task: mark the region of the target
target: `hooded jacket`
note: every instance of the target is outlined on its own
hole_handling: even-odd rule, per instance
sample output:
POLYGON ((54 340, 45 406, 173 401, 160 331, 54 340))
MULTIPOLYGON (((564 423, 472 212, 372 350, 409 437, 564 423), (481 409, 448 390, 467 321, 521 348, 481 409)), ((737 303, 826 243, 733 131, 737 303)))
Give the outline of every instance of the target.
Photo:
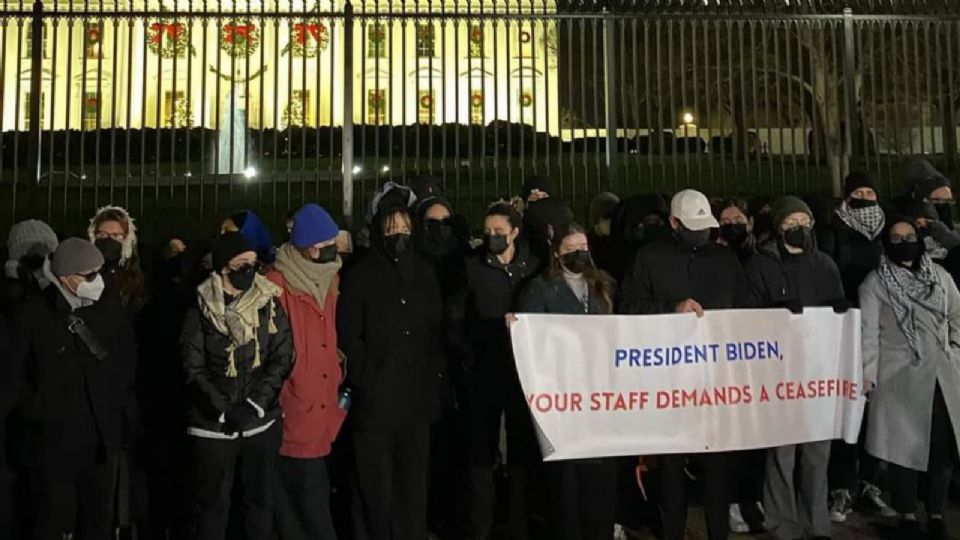
POLYGON ((346 356, 347 381, 352 391, 351 423, 356 430, 374 430, 428 424, 438 419, 442 395, 446 382, 443 330, 443 297, 434 269, 410 247, 403 258, 396 260, 388 255, 383 245, 383 235, 375 218, 371 227, 371 248, 359 255, 353 264, 343 275, 337 311, 337 330, 340 347, 346 356))
POLYGON ((99 208, 94 216, 89 222, 87 231, 90 242, 95 244, 96 240, 96 224, 100 217, 106 212, 113 212, 118 213, 125 217, 128 229, 124 240, 122 244, 120 265, 123 266, 125 262, 133 258, 137 251, 138 239, 136 226, 134 220, 123 207, 109 205, 99 208))
POLYGON ((852 228, 834 214, 827 226, 818 232, 817 238, 820 249, 830 257, 836 264, 842 280, 842 284, 848 300, 855 306, 859 305, 859 287, 870 272, 878 267, 883 250, 881 235, 872 240, 852 228))
POLYGON ((845 299, 841 277, 836 264, 827 255, 815 248, 811 252, 794 255, 789 254, 775 241, 769 241, 759 248, 758 255, 748 261, 746 269, 747 279, 749 283, 748 296, 748 306, 758 308, 764 308, 796 304, 805 307, 827 306, 838 300, 845 299))
POLYGON ((623 281, 620 312, 626 314, 650 314, 673 313, 679 303, 687 299, 694 299, 705 309, 727 309, 744 307, 746 298, 746 283, 741 265, 733 251, 726 247, 710 242, 702 247, 694 248, 683 244, 674 235, 642 247, 637 253, 635 262, 623 281))
POLYGON ((257 214, 249 210, 245 210, 231 217, 237 226, 240 233, 246 238, 257 253, 258 260, 265 264, 270 265, 275 261, 276 255, 276 249, 274 245, 269 231, 257 214))
POLYGON ((551 197, 528 203, 523 214, 523 233, 530 245, 531 250, 541 263, 549 260, 551 230, 557 230, 563 225, 573 220, 573 214, 569 207, 559 198, 551 197))

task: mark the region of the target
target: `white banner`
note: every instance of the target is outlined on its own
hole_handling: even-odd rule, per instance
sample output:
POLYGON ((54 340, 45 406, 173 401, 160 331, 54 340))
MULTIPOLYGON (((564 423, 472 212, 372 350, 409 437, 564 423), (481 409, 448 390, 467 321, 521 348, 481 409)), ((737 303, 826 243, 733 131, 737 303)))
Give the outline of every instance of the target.
POLYGON ((520 379, 536 424, 545 460, 741 450, 840 438, 852 443, 858 438, 863 408, 859 310, 851 310, 842 316, 821 307, 796 316, 785 310, 757 310, 709 311, 699 320, 694 314, 643 316, 605 316, 521 314, 512 326, 512 341, 520 379))

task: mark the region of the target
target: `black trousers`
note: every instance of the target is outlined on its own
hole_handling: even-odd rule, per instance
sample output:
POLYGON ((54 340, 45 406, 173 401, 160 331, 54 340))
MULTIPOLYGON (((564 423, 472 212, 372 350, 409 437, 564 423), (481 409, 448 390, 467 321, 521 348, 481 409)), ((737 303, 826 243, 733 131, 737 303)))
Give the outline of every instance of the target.
POLYGON ((466 528, 468 537, 488 538, 493 524, 496 504, 496 487, 494 479, 494 470, 499 453, 501 418, 505 418, 507 473, 506 477, 507 515, 511 540, 523 540, 530 537, 529 517, 530 513, 531 485, 542 460, 529 409, 515 371, 511 369, 495 369, 487 367, 481 369, 470 385, 467 403, 470 427, 469 440, 470 449, 466 528))
POLYGON ((280 456, 277 463, 276 474, 277 483, 275 492, 277 525, 280 540, 336 540, 330 506, 330 496, 331 488, 325 458, 303 459, 280 456))
POLYGON ((830 461, 828 471, 830 490, 844 489, 856 494, 861 481, 875 485, 879 482, 880 468, 880 461, 866 452, 865 445, 870 405, 868 402, 864 412, 860 435, 856 444, 849 444, 840 439, 832 441, 830 461))
POLYGON ((613 533, 616 509, 617 478, 618 464, 616 459, 599 459, 556 462, 548 463, 544 466, 550 504, 549 516, 551 540, 611 540, 613 533))
POLYGON ((246 540, 271 540, 273 532, 274 506, 273 492, 275 469, 282 433, 282 422, 278 419, 268 430, 252 437, 232 440, 210 439, 195 437, 192 443, 194 486, 192 510, 192 537, 198 540, 225 540, 236 473, 239 473, 240 490, 242 494, 243 527, 246 540))
POLYGON ((889 473, 894 507, 901 514, 916 513, 918 504, 918 494, 921 477, 925 480, 926 488, 925 502, 927 513, 942 515, 946 508, 953 471, 957 462, 957 448, 952 423, 939 384, 936 388, 932 410, 932 421, 930 433, 930 448, 927 472, 923 473, 890 463, 889 473))
POLYGON ((684 468, 688 459, 699 461, 702 476, 703 502, 706 517, 708 536, 709 540, 726 540, 729 533, 729 512, 728 507, 731 495, 729 485, 735 461, 728 453, 711 453, 694 455, 666 455, 658 457, 660 473, 660 504, 663 533, 662 540, 683 540, 686 527, 688 502, 687 491, 687 479, 684 468))
POLYGON ((35 496, 34 501, 36 513, 33 534, 34 540, 62 540, 64 533, 73 532, 76 540, 107 540, 112 538, 113 499, 117 457, 108 457, 94 446, 80 449, 65 449, 59 452, 41 451, 40 463, 31 476, 35 496))
POLYGON ((423 540, 427 534, 426 520, 427 502, 427 470, 429 458, 430 424, 389 429, 353 431, 353 458, 354 488, 352 508, 355 540, 423 540))

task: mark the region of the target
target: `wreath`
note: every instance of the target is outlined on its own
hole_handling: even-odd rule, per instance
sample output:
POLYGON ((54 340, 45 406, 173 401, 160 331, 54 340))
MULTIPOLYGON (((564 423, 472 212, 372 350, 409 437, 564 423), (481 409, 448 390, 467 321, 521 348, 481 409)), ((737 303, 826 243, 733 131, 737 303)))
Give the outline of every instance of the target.
POLYGON ((431 95, 426 94, 419 97, 419 102, 420 108, 425 109, 431 109, 433 105, 433 99, 431 95))
POLYGON ((258 49, 259 45, 256 26, 247 20, 237 20, 224 25, 219 40, 220 49, 232 58, 248 58, 258 49))
POLYGON ((160 21, 150 25, 147 41, 149 50, 162 58, 170 59, 175 58, 182 58, 188 50, 193 54, 193 49, 190 43, 190 36, 188 28, 183 23, 172 23, 165 21, 160 21))
POLYGON ((522 108, 527 108, 533 105, 534 100, 532 95, 528 92, 524 92, 520 98, 520 104, 522 108))
POLYGON ((378 44, 382 43, 386 38, 386 34, 383 26, 379 24, 374 24, 376 25, 372 25, 368 31, 369 39, 372 43, 378 44))
POLYGON ((382 93, 378 92, 374 92, 369 95, 368 100, 368 106, 375 111, 379 112, 383 109, 384 103, 384 97, 382 93))
POLYGON ((84 109, 87 114, 96 114, 99 109, 99 97, 93 96, 89 96, 84 101, 84 109))
POLYGON ((314 58, 328 47, 330 39, 329 33, 327 27, 321 22, 317 20, 306 20, 292 25, 291 30, 291 40, 281 52, 282 56, 290 52, 294 57, 305 58, 314 58))
POLYGON ((421 40, 426 41, 435 39, 435 30, 432 24, 425 24, 423 25, 418 25, 417 33, 417 37, 421 40))
POLYGON ((472 26, 469 35, 469 56, 472 58, 479 58, 483 56, 484 34, 482 28, 479 26, 472 26))
POLYGON ((100 44, 101 40, 101 32, 99 24, 93 24, 88 26, 86 34, 87 45, 95 45, 100 44))
POLYGON ((520 32, 520 42, 524 44, 530 43, 532 39, 531 33, 528 31, 524 30, 520 32))
POLYGON ((169 124, 170 125, 175 128, 193 128, 193 115, 187 98, 178 98, 176 102, 174 109, 167 119, 169 124))
POLYGON ((478 92, 473 94, 472 95, 470 101, 471 106, 476 109, 482 108, 484 104, 484 99, 482 93, 478 92))

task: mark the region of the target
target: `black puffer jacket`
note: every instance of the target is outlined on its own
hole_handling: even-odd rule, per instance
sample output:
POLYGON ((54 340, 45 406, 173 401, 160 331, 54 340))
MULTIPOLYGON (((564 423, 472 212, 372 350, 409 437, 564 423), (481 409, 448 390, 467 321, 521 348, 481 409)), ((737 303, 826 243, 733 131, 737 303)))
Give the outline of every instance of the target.
POLYGON ((260 324, 258 330, 261 365, 257 368, 253 368, 256 346, 253 340, 233 351, 237 377, 227 377, 229 337, 219 332, 196 306, 187 312, 181 336, 181 347, 189 398, 188 427, 210 432, 221 432, 225 426, 219 421, 222 414, 249 399, 264 411, 264 418, 254 417, 238 429, 244 432, 255 430, 280 417, 279 392, 293 365, 293 342, 288 318, 277 300, 273 299, 258 311, 260 324), (270 333, 271 314, 277 332, 270 333))
POLYGON ((637 253, 636 260, 623 282, 622 301, 619 311, 625 314, 653 314, 674 312, 678 303, 690 298, 699 302, 704 309, 726 309, 743 307, 746 296, 746 284, 742 267, 733 251, 726 247, 711 243, 699 248, 692 248, 682 244, 672 236, 642 247, 637 253))
POLYGON ((102 447, 110 454, 118 452, 121 446, 124 425, 133 404, 133 385, 136 362, 136 347, 133 330, 116 295, 107 291, 98 302, 71 312, 69 305, 58 288, 51 285, 39 294, 24 301, 16 319, 16 345, 11 364, 15 367, 18 393, 28 431, 29 448, 42 458, 71 448, 102 447), (102 361, 96 358, 82 340, 68 329, 68 318, 71 314, 81 319, 107 355, 102 361))
POLYGON ((749 306, 759 308, 798 305, 805 307, 828 306, 845 297, 840 275, 836 265, 825 253, 816 250, 809 254, 789 255, 775 242, 768 242, 761 247, 757 256, 751 258, 746 267, 747 278, 749 282, 749 306))
POLYGON ((347 379, 353 390, 353 402, 349 418, 356 429, 380 429, 431 423, 439 417, 441 400, 446 384, 443 317, 444 304, 438 280, 432 266, 415 253, 410 253, 398 262, 388 257, 383 249, 381 237, 374 233, 371 239, 371 248, 359 256, 348 272, 343 275, 337 315, 338 338, 340 347, 347 357, 347 379))
POLYGON ((852 228, 835 215, 824 229, 819 231, 817 238, 820 249, 832 259, 838 267, 846 297, 854 305, 859 305, 858 298, 859 287, 869 273, 879 266, 880 258, 883 253, 883 248, 880 236, 872 240, 852 228))
POLYGON ((521 289, 535 276, 540 263, 530 251, 527 241, 518 237, 516 247, 516 253, 512 261, 505 265, 482 248, 466 260, 467 287, 466 308, 466 331, 472 363, 480 370, 494 370, 512 366, 512 348, 504 317, 517 309, 517 302, 521 289))

